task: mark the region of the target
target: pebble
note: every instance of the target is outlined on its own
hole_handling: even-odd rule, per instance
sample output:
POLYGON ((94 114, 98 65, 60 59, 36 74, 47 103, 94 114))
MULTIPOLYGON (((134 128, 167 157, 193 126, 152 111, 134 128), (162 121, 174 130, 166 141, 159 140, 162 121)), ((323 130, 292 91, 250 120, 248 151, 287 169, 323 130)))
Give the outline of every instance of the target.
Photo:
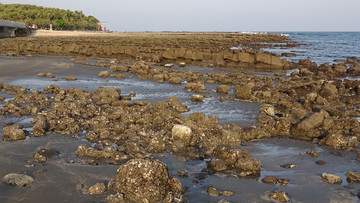
POLYGON ((96 183, 96 184, 90 187, 89 190, 89 194, 93 195, 96 194, 102 194, 106 192, 106 188, 104 184, 105 183, 96 183))
POLYGON ((326 161, 320 160, 319 160, 315 162, 316 164, 321 165, 325 165, 326 163, 326 161))
POLYGON ((284 164, 280 165, 281 167, 286 168, 294 168, 296 165, 292 163, 288 164, 284 164))
POLYGON ((270 199, 275 200, 281 202, 288 202, 290 200, 287 194, 283 191, 278 191, 276 192, 275 192, 271 194, 268 196, 270 199))
POLYGON ((278 181, 276 177, 269 176, 265 176, 267 177, 264 177, 261 181, 268 184, 273 184, 274 186, 277 182, 278 181))

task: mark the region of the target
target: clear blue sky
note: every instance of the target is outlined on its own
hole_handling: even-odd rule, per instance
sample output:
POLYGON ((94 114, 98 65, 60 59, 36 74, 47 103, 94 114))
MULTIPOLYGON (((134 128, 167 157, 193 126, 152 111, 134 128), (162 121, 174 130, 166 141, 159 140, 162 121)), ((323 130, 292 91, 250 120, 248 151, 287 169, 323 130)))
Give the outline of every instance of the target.
POLYGON ((61 8, 65 9, 82 11, 87 15, 93 15, 101 21, 108 23, 108 29, 115 31, 360 31, 360 0, 0 0, 2 4, 15 3, 32 4, 40 6, 61 8))

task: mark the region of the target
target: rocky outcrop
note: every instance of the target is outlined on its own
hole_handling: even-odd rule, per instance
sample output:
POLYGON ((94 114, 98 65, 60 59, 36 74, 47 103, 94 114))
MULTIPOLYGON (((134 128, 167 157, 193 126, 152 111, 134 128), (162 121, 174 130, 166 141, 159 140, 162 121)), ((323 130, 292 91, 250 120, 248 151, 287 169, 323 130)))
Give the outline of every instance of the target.
POLYGON ((169 176, 169 170, 163 162, 156 160, 138 159, 134 159, 129 161, 125 164, 119 167, 117 171, 117 175, 112 189, 116 192, 123 194, 125 198, 131 201, 140 202, 171 202, 174 198, 183 199, 182 194, 183 190, 182 185, 178 179, 169 176))

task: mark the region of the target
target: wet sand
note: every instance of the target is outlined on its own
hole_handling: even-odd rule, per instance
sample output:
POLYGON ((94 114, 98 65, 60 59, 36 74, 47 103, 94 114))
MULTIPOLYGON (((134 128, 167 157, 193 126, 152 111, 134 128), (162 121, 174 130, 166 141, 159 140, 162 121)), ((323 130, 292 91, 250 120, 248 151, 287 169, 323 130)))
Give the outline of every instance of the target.
MULTIPOLYGON (((200 178, 201 171, 206 168, 206 160, 190 160, 182 163, 177 156, 165 152, 165 158, 156 153, 152 156, 165 162, 169 168, 172 176, 178 177, 187 190, 184 194, 190 202, 216 202, 221 199, 225 199, 231 202, 269 202, 267 195, 276 190, 285 190, 289 195, 292 202, 358 202, 356 195, 360 190, 360 183, 350 183, 346 181, 345 171, 359 171, 359 162, 353 152, 340 151, 344 157, 336 156, 330 153, 335 151, 306 141, 274 138, 250 142, 244 142, 239 148, 250 152, 252 156, 260 160, 262 164, 261 177, 254 179, 226 177, 226 174, 216 174, 200 178), (289 179, 289 184, 285 186, 261 183, 262 178, 269 175, 289 179), (234 196, 211 197, 205 192, 210 185, 220 190, 229 190, 235 192, 234 196), (332 185, 323 181, 320 176, 324 172, 341 176, 344 182, 339 185, 332 185), (176 172, 181 169, 189 170, 189 178, 179 177, 176 172), (321 155, 316 158, 305 153, 310 150, 316 150, 321 155), (295 163, 295 168, 289 169, 280 167, 280 164, 295 163), (327 164, 321 166, 314 163, 318 160, 324 160, 327 164)), ((0 183, 0 202, 102 202, 108 194, 100 195, 93 195, 85 194, 88 188, 98 182, 106 183, 115 178, 117 165, 100 164, 96 166, 87 165, 86 159, 76 156, 76 148, 82 144, 88 144, 86 138, 81 134, 76 138, 66 135, 59 135, 53 134, 43 138, 29 137, 25 140, 13 142, 0 141, 0 161, 2 165, 0 171, 0 177, 12 172, 25 173, 35 177, 35 183, 25 187, 15 187, 0 183), (45 147, 58 151, 60 155, 51 157, 45 164, 35 163, 32 159, 37 150, 45 147), (25 167, 26 164, 34 164, 34 167, 25 167)), ((220 124, 229 124, 234 122, 241 126, 251 126, 256 120, 260 105, 251 102, 219 101, 219 95, 209 90, 217 88, 208 83, 206 95, 211 96, 201 104, 193 104, 190 99, 192 94, 184 91, 182 85, 161 84, 151 81, 138 79, 129 73, 125 79, 102 78, 97 77, 98 73, 106 68, 75 64, 73 60, 66 58, 34 57, 26 57, 22 59, 14 58, 0 58, 0 82, 25 87, 29 89, 41 90, 51 84, 66 88, 75 87, 91 91, 100 86, 110 86, 119 87, 124 95, 133 90, 137 93, 134 99, 154 102, 164 100, 172 96, 178 97, 181 102, 186 103, 192 112, 203 112, 209 115, 218 115, 220 124), (60 81, 53 81, 49 78, 39 78, 35 75, 40 72, 52 72, 60 81), (75 81, 67 81, 60 78, 73 75, 79 78, 75 81)), ((0 129, 7 123, 21 124, 31 130, 30 117, 24 117, 0 116, 0 129)), ((0 93, 6 100, 11 99, 12 95, 0 93)))

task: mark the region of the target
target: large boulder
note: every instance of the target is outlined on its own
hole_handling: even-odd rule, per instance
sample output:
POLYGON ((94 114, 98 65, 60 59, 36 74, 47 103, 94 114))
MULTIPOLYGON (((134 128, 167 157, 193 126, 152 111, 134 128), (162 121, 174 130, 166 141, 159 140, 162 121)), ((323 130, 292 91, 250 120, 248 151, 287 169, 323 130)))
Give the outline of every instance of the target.
POLYGON ((171 202, 175 198, 181 198, 182 186, 179 180, 175 178, 169 177, 169 170, 165 163, 158 160, 138 159, 134 159, 129 161, 118 169, 116 179, 112 188, 114 190, 119 193, 122 193, 126 199, 136 202, 171 202))
POLYGON ((22 140, 26 138, 25 132, 24 131, 20 125, 16 125, 14 126, 7 126, 3 128, 3 140, 7 141, 11 141, 22 140))
POLYGON ((217 93, 228 94, 229 92, 229 87, 226 85, 219 85, 216 90, 217 93))
POLYGON ((118 101, 120 98, 119 90, 118 90, 113 87, 99 87, 99 88, 91 93, 93 98, 95 102, 98 102, 98 104, 109 104, 113 102, 118 101))

